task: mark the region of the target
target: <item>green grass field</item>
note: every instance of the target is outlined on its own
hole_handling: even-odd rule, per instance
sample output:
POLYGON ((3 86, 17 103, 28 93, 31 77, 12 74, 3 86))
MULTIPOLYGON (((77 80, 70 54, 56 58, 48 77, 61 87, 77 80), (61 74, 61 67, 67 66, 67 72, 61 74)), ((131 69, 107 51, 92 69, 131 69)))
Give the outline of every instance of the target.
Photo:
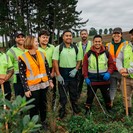
MULTIPOLYGON (((72 111, 69 104, 68 103, 67 110, 67 114, 63 120, 59 121, 57 120, 58 114, 57 110, 59 109, 59 103, 57 102, 56 110, 55 112, 49 111, 48 115, 49 129, 48 133, 91 133, 132 133, 133 131, 133 125, 132 120, 133 122, 133 116, 131 117, 126 117, 124 111, 122 98, 121 91, 117 91, 116 97, 114 101, 113 112, 112 114, 107 114, 109 113, 104 114, 98 103, 96 99, 94 99, 92 110, 91 114, 86 116, 84 115, 85 111, 84 107, 86 99, 86 85, 84 84, 83 90, 80 100, 79 98, 78 104, 81 110, 80 114, 76 115, 73 115, 72 111)), ((98 97, 105 111, 106 111, 104 104, 103 98, 102 97, 100 91, 98 91, 97 94, 98 97)))

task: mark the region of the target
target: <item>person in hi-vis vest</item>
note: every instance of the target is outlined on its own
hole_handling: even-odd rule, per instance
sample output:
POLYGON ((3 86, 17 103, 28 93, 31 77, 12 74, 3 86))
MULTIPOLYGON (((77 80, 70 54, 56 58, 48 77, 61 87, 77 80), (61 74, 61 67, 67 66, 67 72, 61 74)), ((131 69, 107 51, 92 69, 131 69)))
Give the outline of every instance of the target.
MULTIPOLYGON (((121 75, 126 76, 126 87, 127 95, 128 111, 130 117, 132 114, 132 104, 133 88, 133 46, 131 42, 129 44, 124 46, 121 50, 116 60, 116 64, 117 68, 121 75)), ((123 96, 123 100, 125 108, 124 109, 126 108, 125 102, 125 98, 126 98, 124 95, 124 86, 123 79, 121 83, 121 88, 123 96)))
POLYGON ((102 37, 99 35, 95 35, 93 39, 93 44, 90 50, 85 54, 83 62, 83 72, 86 84, 87 84, 87 92, 86 107, 85 105, 86 110, 85 115, 90 114, 91 109, 93 100, 97 91, 97 89, 100 89, 101 92, 104 99, 104 100, 106 107, 107 111, 110 113, 112 112, 111 103, 109 92, 110 80, 110 76, 113 72, 114 70, 114 66, 112 57, 108 51, 105 48, 102 43, 102 37))
MULTIPOLYGON (((82 29, 80 32, 81 41, 78 42, 77 45, 79 49, 79 53, 80 52, 82 56, 82 60, 83 60, 85 53, 87 53, 90 49, 91 45, 92 47, 92 43, 89 39, 88 41, 88 36, 89 34, 87 30, 86 29, 82 29)), ((83 61, 81 64, 81 66, 78 71, 78 97, 79 99, 82 92, 82 90, 84 79, 84 77, 82 71, 82 67, 83 61)))
POLYGON ((128 44, 128 41, 125 41, 122 36, 122 29, 118 27, 116 28, 114 28, 112 36, 112 40, 111 42, 106 44, 106 47, 110 53, 113 59, 115 67, 115 69, 112 75, 111 76, 110 83, 111 81, 110 86, 110 94, 111 102, 111 106, 113 106, 113 103, 115 96, 118 85, 118 83, 120 84, 121 79, 121 75, 118 71, 116 65, 116 58, 117 58, 119 53, 123 46, 128 44))
POLYGON ((39 44, 37 38, 36 38, 33 36, 27 36, 24 44, 24 48, 29 50, 20 56, 19 57, 19 72, 22 84, 25 89, 25 95, 27 98, 28 99, 34 98, 35 99, 31 104, 35 105, 34 107, 30 109, 30 115, 31 119, 34 115, 36 115, 40 114, 40 118, 44 129, 45 130, 47 126, 46 125, 46 106, 47 100, 46 96, 48 88, 48 87, 53 88, 53 84, 51 79, 49 67, 44 53, 39 51, 38 50, 38 46, 39 44))
POLYGON ((18 96, 19 95, 23 97, 24 95, 24 89, 21 83, 21 81, 19 75, 18 60, 18 56, 22 55, 26 50, 24 49, 23 44, 24 46, 25 37, 24 33, 21 31, 17 31, 14 35, 15 40, 16 44, 10 48, 7 52, 7 54, 10 58, 14 67, 13 83, 14 93, 15 91, 15 96, 18 96))
POLYGON ((9 56, 4 53, 3 54, 3 50, 2 52, 0 47, 0 67, 1 65, 0 72, 0 87, 2 87, 2 83, 4 88, 3 88, 5 95, 6 93, 5 98, 9 100, 11 99, 11 88, 9 80, 10 78, 13 74, 14 70, 13 65, 9 56))

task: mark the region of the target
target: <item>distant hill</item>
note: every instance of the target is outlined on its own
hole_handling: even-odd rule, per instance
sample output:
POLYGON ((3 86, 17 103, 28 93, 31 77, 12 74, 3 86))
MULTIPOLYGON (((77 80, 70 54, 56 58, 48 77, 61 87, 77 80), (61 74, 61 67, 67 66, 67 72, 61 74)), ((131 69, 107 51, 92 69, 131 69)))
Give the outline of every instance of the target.
MULTIPOLYGON (((103 35, 103 39, 104 43, 110 42, 112 38, 112 35, 110 34, 108 35, 103 35)), ((128 32, 123 32, 123 38, 128 41, 130 41, 130 36, 128 32)))
MULTIPOLYGON (((102 35, 104 44, 111 41, 112 39, 112 34, 108 34, 110 35, 102 35)), ((128 32, 123 32, 123 37, 125 40, 130 41, 130 36, 128 32)), ((80 37, 76 37, 72 39, 74 40, 72 41, 77 42, 81 40, 80 37)), ((92 40, 93 38, 93 36, 89 36, 89 40, 92 40)))

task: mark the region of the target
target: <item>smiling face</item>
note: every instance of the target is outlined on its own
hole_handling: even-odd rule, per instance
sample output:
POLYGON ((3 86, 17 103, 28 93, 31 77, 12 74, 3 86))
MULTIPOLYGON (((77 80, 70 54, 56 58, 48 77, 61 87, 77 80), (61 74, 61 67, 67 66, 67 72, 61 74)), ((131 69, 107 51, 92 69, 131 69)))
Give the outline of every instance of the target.
POLYGON ((25 37, 24 36, 20 34, 21 35, 18 35, 15 39, 16 44, 19 45, 23 45, 25 41, 25 37))
POLYGON ((33 46, 32 49, 37 50, 39 45, 37 38, 34 38, 33 46))
POLYGON ((93 45, 95 48, 96 49, 100 49, 102 45, 102 39, 100 37, 96 37, 93 41, 93 45))
POLYGON ((65 32, 63 36, 63 40, 65 44, 71 44, 72 42, 72 33, 70 32, 65 32))
POLYGON ((82 40, 82 41, 86 41, 88 37, 88 35, 87 31, 83 30, 82 32, 81 30, 80 36, 82 40))
POLYGON ((113 33, 113 36, 112 36, 114 40, 115 43, 119 43, 121 40, 122 34, 120 33, 113 33))
POLYGON ((41 45, 47 45, 49 41, 49 36, 45 35, 41 35, 39 38, 39 41, 41 45))

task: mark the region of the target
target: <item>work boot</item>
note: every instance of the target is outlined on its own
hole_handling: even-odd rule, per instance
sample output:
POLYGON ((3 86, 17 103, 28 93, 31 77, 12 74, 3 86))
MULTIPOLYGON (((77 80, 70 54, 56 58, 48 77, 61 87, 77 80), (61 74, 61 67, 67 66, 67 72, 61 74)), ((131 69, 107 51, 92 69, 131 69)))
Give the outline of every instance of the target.
POLYGON ((73 103, 72 104, 73 112, 77 114, 80 113, 80 109, 79 109, 77 104, 73 103))
POLYGON ((65 114, 66 114, 65 109, 65 107, 61 107, 59 111, 59 120, 64 118, 65 114))
POLYGON ((106 105, 106 109, 108 113, 112 114, 113 112, 112 107, 108 105, 106 105))
POLYGON ((90 105, 86 105, 85 108, 85 115, 90 115, 91 111, 91 109, 90 105))

